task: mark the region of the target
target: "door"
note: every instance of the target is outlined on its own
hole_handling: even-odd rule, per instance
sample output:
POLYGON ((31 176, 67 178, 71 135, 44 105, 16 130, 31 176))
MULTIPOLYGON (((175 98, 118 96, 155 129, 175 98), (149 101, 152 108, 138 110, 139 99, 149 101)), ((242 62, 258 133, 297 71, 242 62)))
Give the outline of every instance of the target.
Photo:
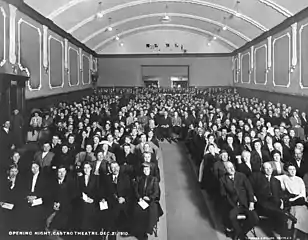
POLYGON ((28 77, 21 76, 8 74, 0 74, 0 81, 1 79, 0 90, 0 123, 1 125, 4 121, 9 119, 14 109, 19 109, 20 113, 24 114, 25 108, 25 83, 28 79, 28 77))

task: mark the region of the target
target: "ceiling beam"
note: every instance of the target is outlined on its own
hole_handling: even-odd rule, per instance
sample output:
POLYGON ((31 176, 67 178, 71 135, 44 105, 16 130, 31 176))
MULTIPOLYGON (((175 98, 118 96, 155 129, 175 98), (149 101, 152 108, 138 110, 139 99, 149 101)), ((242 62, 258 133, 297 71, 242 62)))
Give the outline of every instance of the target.
MULTIPOLYGON (((119 35, 120 39, 121 37, 123 38, 130 35, 134 34, 135 32, 144 31, 146 31, 155 28, 164 29, 162 28, 178 29, 186 31, 192 31, 204 36, 213 36, 215 35, 211 32, 198 28, 186 25, 174 24, 156 24, 152 25, 149 25, 133 28, 123 32, 119 35)), ((218 41, 219 40, 226 44, 233 49, 238 49, 238 46, 226 39, 222 37, 218 36, 216 36, 218 41)), ((100 48, 112 41, 114 41, 114 36, 105 40, 97 45, 93 48, 96 51, 100 48)))
MULTIPOLYGON (((172 2, 184 4, 191 4, 198 5, 206 7, 208 7, 234 15, 238 13, 233 9, 220 5, 202 0, 136 0, 138 1, 133 1, 123 4, 117 5, 111 8, 102 11, 102 14, 107 15, 105 14, 110 14, 116 11, 125 9, 131 7, 138 6, 143 4, 164 3, 170 3, 172 2)), ((237 15, 238 18, 249 23, 263 32, 268 30, 267 28, 258 22, 247 16, 243 14, 239 14, 241 15, 237 15)), ((70 34, 74 32, 88 23, 96 19, 96 14, 94 14, 89 17, 85 19, 84 19, 71 28, 67 30, 70 34)))
MULTIPOLYGON (((166 13, 153 13, 155 14, 150 14, 137 16, 130 18, 125 19, 121 21, 116 22, 110 25, 112 28, 116 28, 126 23, 147 18, 159 17, 163 17, 166 13)), ((219 26, 221 28, 225 26, 225 25, 219 22, 206 18, 200 17, 195 15, 176 13, 168 13, 169 16, 174 17, 187 18, 195 20, 197 20, 209 23, 219 26)), ((82 40, 80 41, 85 44, 92 39, 101 34, 105 32, 106 32, 106 28, 110 26, 106 26, 93 33, 82 40)), ((246 41, 251 41, 251 38, 250 38, 238 31, 230 27, 227 27, 226 31, 229 31, 234 34, 246 41)))

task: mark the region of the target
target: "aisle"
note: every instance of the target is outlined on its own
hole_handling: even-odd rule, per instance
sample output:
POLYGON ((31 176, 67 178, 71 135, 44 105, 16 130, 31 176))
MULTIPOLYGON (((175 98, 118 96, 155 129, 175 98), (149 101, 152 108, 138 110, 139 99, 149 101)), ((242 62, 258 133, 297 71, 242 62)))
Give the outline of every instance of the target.
POLYGON ((217 234, 213 227, 213 223, 210 219, 209 211, 204 201, 203 197, 196 179, 186 156, 185 149, 181 144, 170 143, 161 143, 163 158, 166 196, 167 222, 167 232, 168 240, 196 240, 205 239, 218 240, 217 234))

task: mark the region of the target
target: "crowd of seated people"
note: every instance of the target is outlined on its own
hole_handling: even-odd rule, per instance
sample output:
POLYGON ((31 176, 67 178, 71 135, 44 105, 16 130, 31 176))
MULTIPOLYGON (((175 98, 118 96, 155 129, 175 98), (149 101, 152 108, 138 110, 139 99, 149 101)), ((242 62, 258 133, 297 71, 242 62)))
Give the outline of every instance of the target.
POLYGON ((199 181, 201 186, 214 200, 222 210, 223 220, 227 233, 235 239, 245 239, 246 235, 259 221, 258 216, 267 217, 273 224, 273 230, 286 228, 291 230, 279 233, 285 237, 306 239, 308 231, 308 205, 307 201, 308 173, 308 155, 306 114, 285 104, 265 102, 255 98, 242 98, 234 91, 229 90, 212 95, 213 101, 202 105, 201 100, 194 105, 198 107, 196 116, 192 116, 195 110, 188 116, 190 126, 187 134, 186 145, 190 152, 195 164, 199 169, 199 181))
MULTIPOLYGON (((10 137, 10 121, 6 122, 1 133, 1 151, 11 154, 12 158, 6 159, 1 171, 8 171, 5 178, 1 183, 1 200, 3 215, 7 220, 2 230, 6 231, 12 228, 12 220, 15 228, 61 230, 76 229, 82 231, 123 231, 135 236, 139 239, 145 239, 151 234, 159 218, 163 213, 159 203, 160 195, 159 142, 165 139, 171 143, 183 139, 199 170, 199 180, 203 188, 224 207, 223 220, 225 228, 232 233, 233 239, 244 239, 248 231, 258 224, 260 214, 265 214, 275 222, 284 222, 304 235, 308 232, 308 226, 304 219, 308 219, 307 197, 308 159, 306 141, 308 125, 305 114, 284 104, 273 104, 253 98, 249 99, 240 97, 233 88, 213 88, 201 89, 196 88, 180 89, 138 88, 115 89, 109 88, 99 90, 94 94, 83 99, 79 102, 61 103, 45 112, 43 119, 36 110, 30 122, 32 133, 37 134, 41 149, 32 156, 30 162, 14 150, 14 138, 10 137), (14 204, 13 210, 9 210, 6 203, 14 204), (26 219, 21 217, 25 214, 32 217, 26 219), (240 214, 246 218, 239 219, 240 214), (145 202, 147 207, 143 209, 145 202)), ((296 237, 296 230, 291 237, 296 237)))

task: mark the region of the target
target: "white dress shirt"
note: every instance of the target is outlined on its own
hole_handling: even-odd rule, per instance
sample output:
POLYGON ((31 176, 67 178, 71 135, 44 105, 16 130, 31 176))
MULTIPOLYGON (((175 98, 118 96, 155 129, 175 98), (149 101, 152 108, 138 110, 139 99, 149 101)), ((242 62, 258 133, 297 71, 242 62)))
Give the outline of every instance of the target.
POLYGON ((84 178, 85 176, 85 186, 88 186, 89 179, 89 175, 85 175, 84 178))
POLYGON ((42 155, 42 159, 46 157, 45 156, 49 153, 47 152, 43 152, 42 155))
POLYGON ((275 162, 276 167, 278 175, 279 173, 280 175, 282 171, 280 162, 275 162))
POLYGON ((95 170, 95 174, 99 174, 99 169, 102 161, 98 160, 97 159, 95 170))
POLYGON ((34 192, 37 180, 39 173, 39 172, 35 174, 34 173, 32 180, 31 192, 34 192))
POLYGON ((3 129, 8 135, 9 129, 5 128, 4 128, 3 129))

